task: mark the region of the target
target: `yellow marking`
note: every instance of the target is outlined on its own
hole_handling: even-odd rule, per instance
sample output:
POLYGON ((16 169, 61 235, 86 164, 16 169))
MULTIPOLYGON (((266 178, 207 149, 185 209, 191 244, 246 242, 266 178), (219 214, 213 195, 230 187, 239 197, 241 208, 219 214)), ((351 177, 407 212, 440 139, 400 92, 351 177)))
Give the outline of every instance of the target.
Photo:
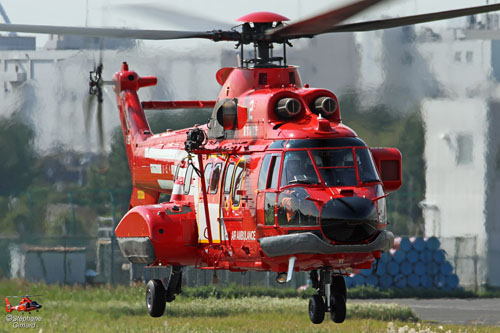
MULTIPOLYGON (((232 190, 230 192, 230 197, 232 210, 237 210, 241 207, 241 203, 242 199, 240 194, 240 199, 238 205, 236 206, 234 205, 232 200, 233 196, 234 185, 235 177, 236 173, 233 173, 232 181, 231 182, 232 186, 232 190)), ((233 170, 236 170, 239 164, 242 163, 243 165, 242 177, 240 187, 241 190, 244 184, 244 179, 246 168, 246 159, 244 158, 240 158, 235 165, 235 169, 233 170)))
MULTIPOLYGON (((198 241, 199 243, 208 244, 209 242, 209 240, 207 239, 199 239, 198 241)), ((212 243, 221 243, 221 240, 213 240, 212 243)))
POLYGON ((140 200, 144 200, 145 198, 145 192, 141 190, 138 190, 137 193, 137 198, 140 200))

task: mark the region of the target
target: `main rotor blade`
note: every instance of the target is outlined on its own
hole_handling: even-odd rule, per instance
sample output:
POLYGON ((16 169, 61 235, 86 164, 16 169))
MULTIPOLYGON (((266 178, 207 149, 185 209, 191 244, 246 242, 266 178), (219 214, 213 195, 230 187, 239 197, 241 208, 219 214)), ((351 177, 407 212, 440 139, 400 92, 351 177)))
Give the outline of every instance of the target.
POLYGON ((187 28, 199 30, 199 29, 204 30, 205 29, 210 30, 216 27, 219 29, 226 30, 230 29, 235 24, 229 24, 225 22, 210 19, 189 13, 187 8, 183 11, 171 8, 167 8, 154 3, 141 3, 139 4, 123 4, 113 5, 114 8, 125 11, 132 11, 135 15, 139 15, 163 23, 172 23, 182 28, 187 28))
POLYGON ((95 95, 89 94, 84 100, 83 113, 84 111, 84 125, 86 134, 89 135, 92 116, 93 110, 93 106, 95 99, 95 95))
POLYGON ((291 24, 268 30, 266 34, 274 37, 285 36, 283 37, 297 38, 316 35, 328 32, 331 28, 339 23, 384 0, 362 0, 340 8, 333 9, 325 13, 306 19, 292 23, 291 24))
POLYGON ((99 151, 101 155, 103 155, 105 150, 104 141, 103 117, 103 108, 102 103, 98 102, 97 107, 97 111, 96 115, 97 119, 97 131, 98 139, 99 151))
POLYGON ((334 32, 351 32, 368 31, 392 28, 409 25, 459 17, 483 13, 500 10, 500 4, 492 4, 490 5, 486 5, 461 9, 446 11, 410 16, 370 21, 348 24, 338 25, 327 30, 325 33, 334 32))
POLYGON ((0 24, 0 31, 30 33, 52 34, 65 35, 78 35, 96 37, 124 38, 133 39, 156 40, 164 40, 188 38, 203 38, 212 39, 214 33, 210 32, 165 30, 146 30, 136 29, 100 28, 78 27, 60 26, 38 25, 6 24, 0 24))

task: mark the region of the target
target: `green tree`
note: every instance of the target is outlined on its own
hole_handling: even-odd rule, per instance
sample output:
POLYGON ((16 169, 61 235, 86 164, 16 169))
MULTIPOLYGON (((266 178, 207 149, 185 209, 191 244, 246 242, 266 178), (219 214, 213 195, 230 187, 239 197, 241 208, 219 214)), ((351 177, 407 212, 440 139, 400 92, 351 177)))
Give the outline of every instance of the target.
POLYGON ((28 125, 16 113, 8 118, 4 118, 0 119, 0 156, 1 160, 0 167, 0 196, 14 196, 26 190, 36 176, 37 172, 36 164, 37 158, 37 154, 33 146, 35 135, 33 129, 28 125))
POLYGON ((118 126, 113 132, 111 142, 111 149, 109 155, 89 169, 88 174, 86 189, 88 193, 88 203, 95 208, 98 214, 110 215, 114 212, 117 218, 125 213, 128 208, 132 186, 131 176, 121 130, 118 126), (114 206, 110 209, 109 205, 102 204, 107 203, 114 206))

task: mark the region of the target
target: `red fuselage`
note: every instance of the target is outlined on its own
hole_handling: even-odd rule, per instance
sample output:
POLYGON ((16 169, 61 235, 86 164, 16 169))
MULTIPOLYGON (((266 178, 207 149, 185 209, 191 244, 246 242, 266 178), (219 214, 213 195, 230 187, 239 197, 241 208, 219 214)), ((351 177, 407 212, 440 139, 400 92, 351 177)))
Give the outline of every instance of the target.
POLYGON ((296 67, 244 68, 223 68, 217 74, 217 80, 223 86, 216 102, 199 103, 215 105, 210 123, 196 128, 207 133, 207 140, 189 153, 184 149, 189 133, 193 128, 152 135, 145 117, 143 105, 150 107, 155 103, 140 103, 137 94, 137 89, 156 83, 156 77, 141 78, 124 64, 121 71, 115 74, 115 88, 133 183, 133 191, 129 211, 115 229, 122 251, 132 262, 153 265, 189 265, 209 269, 286 271, 291 257, 295 257, 294 270, 309 270, 327 266, 338 269, 366 268, 392 245, 392 234, 386 230, 385 194, 401 187, 401 155, 395 148, 370 148, 349 128, 342 124, 336 95, 327 90, 310 88, 302 83, 296 67), (158 203, 159 193, 171 194, 170 202, 158 203))

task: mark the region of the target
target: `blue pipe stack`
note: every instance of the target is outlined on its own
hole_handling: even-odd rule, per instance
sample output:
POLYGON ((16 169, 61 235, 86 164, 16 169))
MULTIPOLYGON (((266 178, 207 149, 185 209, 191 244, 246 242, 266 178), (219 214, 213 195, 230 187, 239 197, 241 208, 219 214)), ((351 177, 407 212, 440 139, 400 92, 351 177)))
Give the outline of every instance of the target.
POLYGON ((378 287, 382 289, 395 288, 411 288, 432 289, 451 290, 458 287, 459 281, 457 275, 453 273, 453 267, 446 259, 446 254, 444 250, 440 249, 440 242, 436 237, 432 237, 425 239, 421 237, 396 237, 394 248, 389 252, 383 253, 381 259, 379 259, 378 264, 374 263, 371 269, 363 269, 357 274, 353 274, 345 279, 348 287, 363 286, 361 285, 378 287))

